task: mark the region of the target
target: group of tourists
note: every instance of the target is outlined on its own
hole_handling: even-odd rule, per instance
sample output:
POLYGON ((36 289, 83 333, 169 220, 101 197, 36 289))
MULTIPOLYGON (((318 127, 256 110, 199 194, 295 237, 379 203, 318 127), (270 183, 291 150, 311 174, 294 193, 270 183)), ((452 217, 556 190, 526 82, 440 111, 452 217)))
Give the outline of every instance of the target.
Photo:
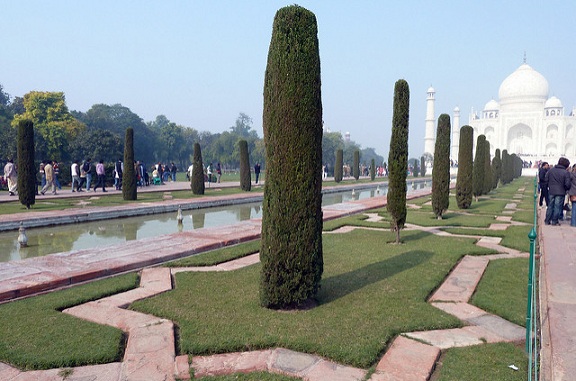
POLYGON ((571 211, 571 217, 570 226, 576 227, 576 212, 574 208, 576 207, 576 164, 570 167, 570 162, 566 157, 561 157, 556 165, 552 167, 546 162, 541 162, 538 174, 538 183, 540 192, 539 205, 542 208, 544 201, 547 207, 546 211, 545 224, 549 225, 560 226, 560 221, 564 220, 564 211, 571 211))

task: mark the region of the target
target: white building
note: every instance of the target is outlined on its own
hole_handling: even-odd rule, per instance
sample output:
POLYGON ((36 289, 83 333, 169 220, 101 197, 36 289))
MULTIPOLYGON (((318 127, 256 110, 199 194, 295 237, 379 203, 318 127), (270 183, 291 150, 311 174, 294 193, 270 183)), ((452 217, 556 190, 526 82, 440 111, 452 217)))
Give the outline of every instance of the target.
MULTIPOLYGON (((556 158, 563 155, 574 160, 576 153, 575 143, 576 106, 566 116, 562 101, 555 96, 549 97, 549 82, 539 73, 524 62, 518 69, 511 74, 501 83, 498 94, 499 101, 493 99, 487 102, 481 113, 471 111, 468 124, 474 128, 474 145, 478 135, 484 134, 490 143, 492 156, 497 148, 519 155, 528 162, 547 157, 556 158)), ((432 110, 432 121, 434 117, 434 93, 428 89, 425 146, 425 152, 429 152, 435 141, 433 128, 429 132, 430 118, 428 114, 432 110)), ((452 120, 451 156, 455 161, 458 157, 460 120, 460 111, 456 106, 452 120)))

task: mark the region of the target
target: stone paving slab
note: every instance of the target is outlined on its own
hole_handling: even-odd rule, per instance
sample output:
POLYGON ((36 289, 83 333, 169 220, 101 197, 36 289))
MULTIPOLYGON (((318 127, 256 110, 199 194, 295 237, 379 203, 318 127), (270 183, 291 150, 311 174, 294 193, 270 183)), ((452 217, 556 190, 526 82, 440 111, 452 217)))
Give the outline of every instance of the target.
POLYGON ((469 300, 482 276, 489 260, 485 258, 476 256, 465 256, 451 273, 448 278, 432 296, 429 301, 443 301, 466 302, 469 300))
POLYGON ((477 307, 467 303, 459 302, 454 303, 452 302, 432 302, 431 304, 435 307, 443 311, 456 317, 461 320, 468 322, 470 319, 482 316, 487 313, 485 311, 477 307))
POLYGON ((389 349, 379 362, 376 368, 376 372, 370 379, 370 381, 392 381, 396 380, 415 381, 426 381, 430 375, 440 354, 439 348, 421 343, 399 335, 394 341, 389 349))
POLYGON ((521 341, 525 339, 526 332, 525 328, 510 322, 498 316, 486 313, 486 314, 478 317, 470 318, 468 321, 472 324, 483 327, 488 330, 496 333, 507 341, 521 341))
MULTIPOLYGON (((64 380, 69 381, 119 381, 122 363, 108 363, 110 364, 95 365, 71 368, 65 368, 73 372, 64 380)), ((0 363, 0 380, 5 381, 63 381, 62 369, 56 369, 36 371, 20 371, 14 368, 9 372, 5 372, 4 367, 8 367, 7 365, 0 363)))
POLYGON ((424 331, 406 333, 403 335, 416 340, 420 340, 431 345, 442 349, 446 349, 456 347, 461 347, 474 345, 478 345, 484 343, 483 339, 475 332, 473 332, 460 328, 455 329, 424 331))
POLYGON ((241 352, 221 354, 209 356, 193 356, 191 365, 194 370, 194 374, 196 378, 210 376, 223 375, 235 373, 246 373, 256 371, 268 371, 269 367, 268 363, 274 349, 265 350, 246 352, 241 352))

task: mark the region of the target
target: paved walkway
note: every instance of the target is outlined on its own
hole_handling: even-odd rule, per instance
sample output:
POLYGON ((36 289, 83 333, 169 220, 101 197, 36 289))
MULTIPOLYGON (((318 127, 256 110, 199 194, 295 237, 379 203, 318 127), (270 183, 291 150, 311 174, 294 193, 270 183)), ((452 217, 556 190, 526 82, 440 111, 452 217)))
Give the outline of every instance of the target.
MULTIPOLYGON (((172 286, 171 277, 175 272, 199 270, 195 268, 174 269, 160 268, 145 268, 142 272, 140 288, 68 309, 66 313, 93 321, 118 327, 128 333, 128 341, 123 362, 75 368, 67 380, 171 380, 189 378, 190 362, 197 376, 261 370, 295 376, 309 381, 332 380, 364 380, 367 370, 344 366, 316 356, 280 348, 258 351, 210 356, 176 356, 172 322, 125 309, 133 301, 170 290, 172 286)), ((428 301, 436 307, 459 318, 467 324, 461 329, 403 333, 396 338, 370 377, 370 381, 409 380, 428 380, 442 349, 479 344, 484 342, 523 341, 525 333, 523 328, 472 306, 468 302, 489 261, 528 255, 499 245, 499 239, 491 237, 479 237, 478 245, 496 249, 500 254, 488 256, 465 256, 428 301)), ((564 225, 559 227, 541 226, 540 243, 545 253, 542 267, 543 279, 543 318, 545 322, 544 349, 550 352, 544 356, 543 373, 552 375, 547 380, 568 380, 575 372, 574 341, 574 308, 576 283, 573 271, 576 243, 570 227, 564 225)), ((259 231, 259 221, 251 221, 244 230, 235 225, 224 236, 224 242, 210 237, 208 228, 200 237, 187 237, 188 244, 204 238, 203 246, 212 248, 239 241, 259 231)), ((0 362, 0 380, 61 380, 60 370, 22 372, 0 362)), ((324 211, 326 219, 382 206, 386 197, 377 198, 337 205, 324 211)), ((125 251, 117 257, 104 262, 116 262, 120 271, 128 270, 127 266, 145 267, 151 264, 147 255, 125 251)), ((51 283, 61 275, 50 273, 54 266, 70 266, 72 272, 78 265, 70 257, 57 255, 63 261, 56 264, 49 261, 44 268, 43 276, 35 275, 39 284, 51 283)), ((228 271, 256 263, 258 254, 203 270, 228 271)), ((81 262, 90 263, 89 267, 98 266, 97 254, 80 253, 81 262)), ((18 286, 17 276, 5 280, 0 270, 0 287, 7 283, 18 286)), ((511 224, 505 218, 492 225, 490 229, 503 229, 503 223, 511 224)), ((100 269, 100 276, 113 272, 113 266, 107 266, 105 270, 100 269)), ((448 235, 435 228, 426 228, 430 233, 448 235)), ((181 248, 156 254, 171 256, 181 248)), ((18 288, 14 296, 18 296, 27 286, 18 288)), ((32 281, 25 273, 21 279, 32 281)), ((410 230, 421 228, 409 225, 410 230)), ((219 229, 220 240, 223 232, 219 229)), ((195 250, 203 250, 199 245, 195 250)))

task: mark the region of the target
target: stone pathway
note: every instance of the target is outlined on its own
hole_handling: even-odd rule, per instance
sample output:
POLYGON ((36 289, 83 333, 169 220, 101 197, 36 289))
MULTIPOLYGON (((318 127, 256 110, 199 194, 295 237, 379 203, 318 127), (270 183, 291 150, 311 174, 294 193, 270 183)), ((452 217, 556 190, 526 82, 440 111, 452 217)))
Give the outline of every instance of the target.
MULTIPOLYGON (((117 381, 161 380, 165 381, 189 379, 191 366, 196 377, 258 371, 264 371, 289 375, 308 381, 331 380, 335 381, 364 380, 367 375, 366 370, 338 364, 315 355, 297 352, 282 348, 207 356, 175 356, 174 326, 171 321, 125 309, 134 301, 162 293, 172 289, 172 275, 186 271, 232 271, 259 262, 259 254, 249 256, 215 266, 186 268, 146 268, 142 270, 139 288, 67 309, 62 312, 87 320, 116 327, 127 333, 128 339, 123 361, 119 363, 80 367, 65 370, 59 369, 23 372, 0 362, 0 379, 14 381, 37 380, 55 381, 63 379, 63 375, 67 374, 66 380, 117 381)), ((499 254, 483 256, 465 256, 453 270, 429 300, 433 306, 455 316, 466 323, 466 327, 455 329, 402 333, 394 340, 370 377, 369 381, 414 380, 428 380, 443 349, 487 343, 523 341, 525 337, 525 329, 473 306, 468 303, 489 261, 503 258, 524 257, 529 255, 500 245, 500 238, 478 236, 478 245, 496 250, 499 254)), ((419 229, 445 236, 451 234, 440 231, 438 227, 424 228, 411 225, 410 229, 419 229)), ((354 213, 354 208, 349 206, 345 213, 354 213)), ((373 221, 379 220, 377 216, 369 215, 373 221)), ((351 227, 345 227, 342 231, 349 231, 351 227)), ((502 228, 494 225, 493 230, 502 228)))

